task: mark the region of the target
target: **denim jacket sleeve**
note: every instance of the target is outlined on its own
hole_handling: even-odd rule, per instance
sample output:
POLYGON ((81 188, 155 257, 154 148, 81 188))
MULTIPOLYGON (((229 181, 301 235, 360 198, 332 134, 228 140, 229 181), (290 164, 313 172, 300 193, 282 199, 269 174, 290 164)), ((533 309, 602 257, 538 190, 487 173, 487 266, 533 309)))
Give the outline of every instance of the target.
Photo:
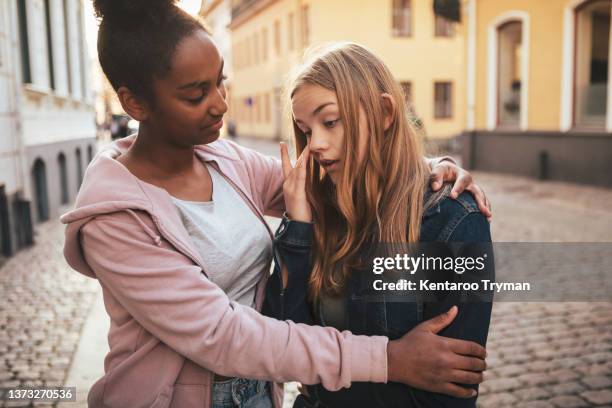
MULTIPOLYGON (((459 309, 458 314, 451 324, 439 332, 441 336, 473 341, 485 346, 491 317, 492 299, 487 296, 477 298, 475 294, 467 297, 465 293, 457 292, 450 292, 439 301, 425 306, 425 319, 433 317, 447 310, 453 305, 457 305, 459 309)), ((484 271, 465 273, 460 280, 464 282, 479 282, 483 279, 494 280, 494 262, 489 223, 481 213, 471 208, 457 213, 459 217, 457 224, 449 223, 453 227, 445 238, 455 257, 477 257, 487 253, 484 271)), ((476 398, 461 399, 441 394, 431 393, 413 388, 412 393, 419 406, 427 407, 450 406, 455 407, 472 408, 476 406, 476 398)), ((466 203, 448 200, 448 205, 458 206, 466 203)), ((477 386, 470 385, 466 387, 478 390, 477 386)))
POLYGON ((313 224, 290 220, 285 216, 275 234, 274 245, 274 264, 273 273, 267 284, 265 298, 262 313, 281 320, 291 320, 297 323, 314 324, 314 319, 309 305, 307 301, 308 284, 311 268, 311 254, 313 230, 313 224), (281 273, 281 265, 286 265, 288 273, 288 279, 287 286, 283 289, 281 273))

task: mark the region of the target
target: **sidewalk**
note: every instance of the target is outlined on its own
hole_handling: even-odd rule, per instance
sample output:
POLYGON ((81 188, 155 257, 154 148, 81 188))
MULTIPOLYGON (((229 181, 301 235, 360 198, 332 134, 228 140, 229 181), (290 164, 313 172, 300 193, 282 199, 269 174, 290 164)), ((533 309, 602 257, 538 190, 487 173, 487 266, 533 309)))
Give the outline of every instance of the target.
MULTIPOLYGON (((90 316, 89 312, 98 289, 98 283, 71 270, 63 259, 63 227, 58 220, 52 220, 36 226, 36 245, 21 251, 9 259, 0 269, 0 387, 39 386, 63 386, 71 366, 75 349, 81 341, 81 329, 90 316)), ((0 407, 29 406, 0 401, 0 407)), ((42 404, 38 406, 54 406, 51 404, 42 404)), ((105 335, 102 331, 101 336, 105 339, 105 335)))
POLYGON ((85 322, 78 345, 74 354, 71 366, 66 378, 65 383, 65 387, 76 387, 77 395, 77 402, 61 403, 57 407, 76 408, 87 408, 87 395, 90 388, 98 379, 104 375, 104 357, 108 353, 109 349, 107 341, 107 336, 110 326, 110 320, 104 308, 104 304, 101 289, 99 289, 95 295, 94 303, 85 322))

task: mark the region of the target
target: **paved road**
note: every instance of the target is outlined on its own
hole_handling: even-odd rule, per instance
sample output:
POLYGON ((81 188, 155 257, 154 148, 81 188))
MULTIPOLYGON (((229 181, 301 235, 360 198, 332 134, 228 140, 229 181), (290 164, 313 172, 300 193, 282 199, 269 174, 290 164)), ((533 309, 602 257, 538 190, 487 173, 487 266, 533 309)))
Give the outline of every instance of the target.
MULTIPOLYGON (((62 255, 63 229, 57 221, 50 221, 37 227, 36 245, 20 252, 8 260, 0 270, 0 387, 35 386, 63 386, 73 358, 74 352, 79 342, 81 330, 90 310, 98 286, 96 282, 72 271, 65 262, 62 255)), ((1 407, 28 406, 4 402, 0 402, 1 407)))
MULTIPOLYGON (((20 252, 0 268, 0 387, 31 385, 79 385, 81 403, 62 405, 68 407, 84 406, 86 388, 102 371, 101 362, 106 349, 105 340, 108 321, 100 306, 98 286, 96 282, 70 270, 62 258, 63 229, 55 220, 38 226, 37 245, 20 252)), ((495 305, 488 345, 490 367, 478 403, 483 407, 568 407, 612 406, 612 303, 500 303, 495 305)), ((561 242, 582 241, 612 242, 612 191, 563 183, 543 183, 515 177, 476 173, 475 177, 484 188, 494 204, 493 238, 497 241, 561 242)), ((257 141, 244 141, 249 145, 265 153, 277 155, 277 144, 257 141)), ((295 384, 291 384, 286 395, 286 407, 294 397, 295 384)), ((0 402, 0 407, 19 406, 0 402)))

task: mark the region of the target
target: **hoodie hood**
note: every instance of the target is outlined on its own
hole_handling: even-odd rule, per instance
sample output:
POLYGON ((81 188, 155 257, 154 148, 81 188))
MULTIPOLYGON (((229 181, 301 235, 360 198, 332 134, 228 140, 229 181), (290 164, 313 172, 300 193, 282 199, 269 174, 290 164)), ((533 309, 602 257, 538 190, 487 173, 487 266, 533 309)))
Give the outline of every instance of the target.
MULTIPOLYGON (((73 209, 61 216, 61 222, 66 224, 64 254, 69 265, 86 276, 95 277, 94 273, 89 267, 84 259, 79 237, 80 228, 97 216, 123 211, 127 212, 135 218, 155 243, 159 245, 161 238, 159 233, 146 226, 136 213, 143 212, 148 213, 156 224, 165 226, 164 231, 189 245, 190 241, 184 229, 179 215, 167 191, 139 179, 114 158, 127 151, 136 139, 137 135, 133 135, 109 144, 96 154, 86 171, 73 209)), ((216 163, 223 170, 223 164, 230 160, 233 166, 241 165, 240 158, 227 141, 219 140, 210 144, 196 146, 196 153, 203 161, 216 163)), ((233 180, 242 191, 249 191, 239 180, 233 180)))

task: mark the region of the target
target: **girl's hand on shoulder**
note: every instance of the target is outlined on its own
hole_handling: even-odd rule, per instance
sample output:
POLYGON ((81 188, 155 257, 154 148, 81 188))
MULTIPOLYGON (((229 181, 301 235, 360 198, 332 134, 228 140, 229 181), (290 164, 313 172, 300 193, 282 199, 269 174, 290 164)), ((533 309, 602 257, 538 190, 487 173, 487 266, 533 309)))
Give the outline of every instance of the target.
POLYGON ((464 191, 469 191, 473 196, 478 205, 479 209, 487 219, 491 223, 492 217, 491 205, 485 194, 483 189, 473 181, 472 175, 466 170, 454 163, 448 160, 441 160, 432 164, 431 175, 431 186, 434 191, 439 190, 445 182, 454 182, 451 194, 451 198, 455 199, 464 191))
POLYGON ((280 143, 282 166, 284 178, 283 189, 284 196, 287 213, 290 219, 303 222, 312 222, 312 213, 310 205, 307 200, 306 191, 307 166, 309 158, 309 145, 306 146, 296 163, 295 167, 293 167, 289 158, 288 149, 286 143, 280 143))

